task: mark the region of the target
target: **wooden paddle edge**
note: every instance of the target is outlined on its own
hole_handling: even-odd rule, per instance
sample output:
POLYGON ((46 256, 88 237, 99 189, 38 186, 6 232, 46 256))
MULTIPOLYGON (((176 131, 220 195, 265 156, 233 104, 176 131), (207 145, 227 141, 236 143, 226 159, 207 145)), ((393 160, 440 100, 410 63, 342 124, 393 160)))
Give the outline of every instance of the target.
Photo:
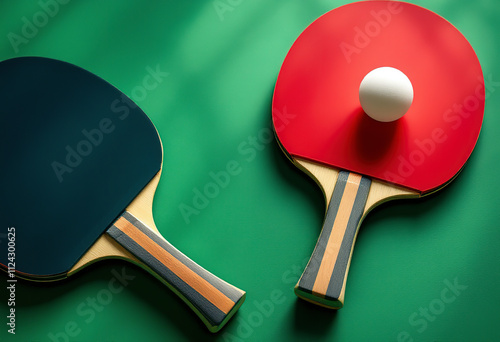
MULTIPOLYGON (((77 262, 67 273, 47 276, 35 276, 16 272, 16 277, 26 280, 40 282, 50 282, 62 280, 72 275, 86 267, 98 261, 108 259, 118 259, 127 261, 137 265, 149 271, 137 258, 127 251, 110 237, 106 234, 102 234, 96 241, 77 262)), ((161 236, 154 222, 152 212, 152 207, 154 195, 159 182, 162 170, 159 171, 139 194, 129 205, 126 210, 130 212, 138 217, 151 228, 154 233, 161 236)))
MULTIPOLYGON (((328 205, 338 176, 339 170, 325 165, 302 158, 292 157, 292 163, 311 177, 318 184, 322 191, 325 198, 326 208, 328 205)), ((423 195, 419 192, 411 189, 405 188, 381 181, 377 179, 372 179, 372 182, 366 205, 363 214, 363 218, 367 214, 374 208, 379 205, 393 199, 418 198, 423 195)))
MULTIPOLYGON (((97 261, 108 259, 119 259, 131 262, 141 267, 145 266, 134 256, 126 250, 110 237, 106 234, 102 234, 94 244, 89 249, 67 273, 64 277, 70 276, 97 261)), ((154 222, 152 210, 154 197, 162 172, 162 165, 159 171, 129 205, 124 209, 138 218, 150 228, 155 233, 161 236, 154 222)), ((163 159, 163 144, 157 128, 153 125, 157 133, 163 159)))
MULTIPOLYGON (((336 177, 332 180, 324 181, 324 177, 317 178, 315 174, 316 166, 324 167, 331 170, 336 170, 337 174, 339 170, 321 163, 310 160, 309 159, 292 155, 286 150, 280 140, 273 126, 273 131, 278 145, 285 156, 299 169, 310 176, 320 187, 325 197, 326 208, 328 206, 330 197, 333 192, 333 188, 327 184, 331 183, 334 185, 336 181, 336 177), (307 169, 309 164, 316 165, 310 169, 312 170, 307 169), (326 187, 329 191, 325 191, 325 185, 326 187)), ((416 190, 397 185, 384 181, 373 178, 372 181, 399 190, 398 194, 394 192, 395 198, 391 197, 379 203, 363 214, 365 215, 372 209, 378 205, 393 199, 418 198, 431 195, 441 190, 453 182, 462 171, 467 163, 467 161, 458 172, 449 180, 445 183, 437 187, 425 192, 421 192, 416 190)), ((368 200, 367 204, 371 202, 368 200)))
MULTIPOLYGON (((137 258, 127 251, 111 238, 107 235, 103 234, 98 239, 71 269, 68 271, 67 276, 71 276, 85 267, 92 264, 97 261, 105 259, 122 259, 133 263, 142 267, 142 263, 137 258)), ((153 200, 156 189, 158 185, 161 174, 161 169, 140 193, 129 205, 126 210, 136 216, 157 234, 161 236, 154 222, 152 210, 153 200)))

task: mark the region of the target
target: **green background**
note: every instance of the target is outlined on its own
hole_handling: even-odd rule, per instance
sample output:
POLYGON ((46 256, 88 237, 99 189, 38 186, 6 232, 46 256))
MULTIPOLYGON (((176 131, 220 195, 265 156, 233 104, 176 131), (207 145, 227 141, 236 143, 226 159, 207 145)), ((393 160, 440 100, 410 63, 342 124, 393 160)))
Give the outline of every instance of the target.
MULTIPOLYGON (((294 40, 315 18, 348 1, 221 0, 227 11, 219 14, 212 1, 73 1, 59 6, 58 13, 15 51, 8 34, 22 34, 23 16, 32 22, 43 7, 36 1, 1 1, 0 6, 0 60, 27 55, 46 56, 70 62, 92 71, 135 99, 156 125, 164 145, 164 172, 155 197, 154 216, 160 232, 175 246, 210 271, 247 292, 247 300, 233 319, 219 334, 210 334, 189 308, 158 281, 136 267, 120 261, 99 262, 64 282, 49 284, 18 282, 16 336, 8 335, 4 317, 0 334, 0 341, 50 341, 50 335, 73 334, 70 341, 302 341, 396 341, 405 335, 416 341, 500 341, 500 247, 497 168, 500 149, 498 138, 500 100, 498 85, 487 101, 483 128, 476 149, 463 172, 448 188, 428 198, 390 203, 377 209, 366 218, 359 234, 348 279, 345 307, 337 313, 297 300, 292 290, 310 255, 320 231, 324 213, 324 198, 319 188, 284 157, 274 140, 269 142, 272 91, 281 63, 294 40), (242 169, 200 212, 184 218, 179 207, 183 204, 193 206, 194 192, 212 182, 210 174, 222 171, 234 159, 242 169), (169 73, 156 88, 144 94, 138 90, 151 67, 169 73), (124 271, 131 280, 120 292, 109 295, 109 281, 124 271), (441 296, 448 282, 461 284, 454 301, 442 305, 441 296), (253 152, 241 152, 251 146, 252 137, 258 137, 253 152), (85 303, 94 297, 100 305, 93 309, 85 303), (426 319, 421 310, 430 310, 426 319), (265 314, 258 310, 267 304, 265 314)), ((461 30, 475 48, 487 79, 500 81, 499 1, 415 0, 411 2, 439 13, 461 30)), ((2 318, 8 314, 6 285, 2 285, 0 308, 2 318)))

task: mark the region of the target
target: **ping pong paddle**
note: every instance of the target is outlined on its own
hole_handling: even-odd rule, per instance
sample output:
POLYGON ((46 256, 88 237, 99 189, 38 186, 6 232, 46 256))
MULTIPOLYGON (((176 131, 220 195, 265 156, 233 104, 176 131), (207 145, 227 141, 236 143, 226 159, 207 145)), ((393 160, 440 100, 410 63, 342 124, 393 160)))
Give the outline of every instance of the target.
POLYGON ((210 331, 217 332, 240 307, 245 298, 245 292, 216 277, 189 259, 163 238, 155 226, 152 215, 152 200, 162 171, 163 152, 160 138, 154 126, 145 113, 121 92, 100 78, 74 65, 52 59, 36 57, 21 57, 0 62, 0 123, 3 139, 0 156, 3 163, 0 180, 2 191, 0 197, 1 227, 15 227, 15 261, 8 259, 7 248, 0 255, 0 263, 4 269, 12 266, 19 277, 36 281, 52 281, 66 278, 91 263, 105 258, 120 258, 141 266, 165 284, 193 309, 210 331))
MULTIPOLYGON (((368 1, 349 4, 335 9, 318 18, 299 36, 290 49, 282 65, 274 91, 272 112, 275 134, 282 150, 294 164, 313 178, 324 192, 327 207, 323 227, 311 258, 295 288, 297 297, 328 308, 343 308, 347 275, 359 226, 365 216, 377 205, 393 199, 416 198, 438 191, 454 179, 471 155, 479 135, 483 119, 485 92, 482 70, 475 52, 461 33, 447 21, 433 12, 412 4, 393 1, 368 1), (395 120, 374 120, 362 107, 361 83, 372 71, 387 67, 398 70, 411 81, 413 101, 402 117, 395 120), (285 118, 282 114, 285 109, 288 114, 285 118)), ((384 94, 387 79, 382 78, 380 88, 374 87, 374 96, 388 102, 383 104, 389 109, 394 105, 391 92, 384 94)), ((397 85, 392 84, 394 91, 398 91, 397 85)))

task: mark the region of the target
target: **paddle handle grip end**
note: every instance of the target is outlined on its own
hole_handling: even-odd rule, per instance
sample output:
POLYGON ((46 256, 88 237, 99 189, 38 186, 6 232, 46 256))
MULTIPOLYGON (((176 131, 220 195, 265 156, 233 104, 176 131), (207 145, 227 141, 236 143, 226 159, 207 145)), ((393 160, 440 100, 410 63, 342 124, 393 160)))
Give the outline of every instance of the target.
POLYGON ((220 279, 195 263, 179 251, 163 238, 130 213, 125 211, 106 232, 110 236, 119 244, 132 254, 140 261, 140 265, 169 287, 175 293, 198 315, 211 332, 216 332, 222 328, 238 309, 245 299, 245 292, 220 279))
POLYGON ((323 228, 311 258, 305 270, 295 288, 295 293, 298 297, 318 305, 333 309, 339 309, 343 307, 347 275, 358 228, 363 215, 371 183, 370 179, 354 173, 340 171, 335 186, 327 211, 323 228))

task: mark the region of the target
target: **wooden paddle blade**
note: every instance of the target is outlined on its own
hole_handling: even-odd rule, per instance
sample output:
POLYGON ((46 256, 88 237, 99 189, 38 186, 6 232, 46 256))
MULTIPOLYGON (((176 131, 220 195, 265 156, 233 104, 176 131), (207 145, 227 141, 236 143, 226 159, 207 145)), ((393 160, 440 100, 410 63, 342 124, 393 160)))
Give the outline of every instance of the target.
POLYGON ((164 283, 180 297, 183 301, 187 303, 202 320, 212 333, 220 330, 241 305, 245 298, 245 292, 225 282, 204 269, 188 258, 160 236, 154 232, 129 212, 126 212, 105 232, 143 263, 146 269, 164 283))
POLYGON ((295 293, 301 298, 329 308, 338 309, 343 307, 346 280, 355 239, 360 222, 364 212, 371 184, 371 180, 358 174, 340 171, 328 208, 322 231, 310 260, 301 278, 295 288, 295 293))

